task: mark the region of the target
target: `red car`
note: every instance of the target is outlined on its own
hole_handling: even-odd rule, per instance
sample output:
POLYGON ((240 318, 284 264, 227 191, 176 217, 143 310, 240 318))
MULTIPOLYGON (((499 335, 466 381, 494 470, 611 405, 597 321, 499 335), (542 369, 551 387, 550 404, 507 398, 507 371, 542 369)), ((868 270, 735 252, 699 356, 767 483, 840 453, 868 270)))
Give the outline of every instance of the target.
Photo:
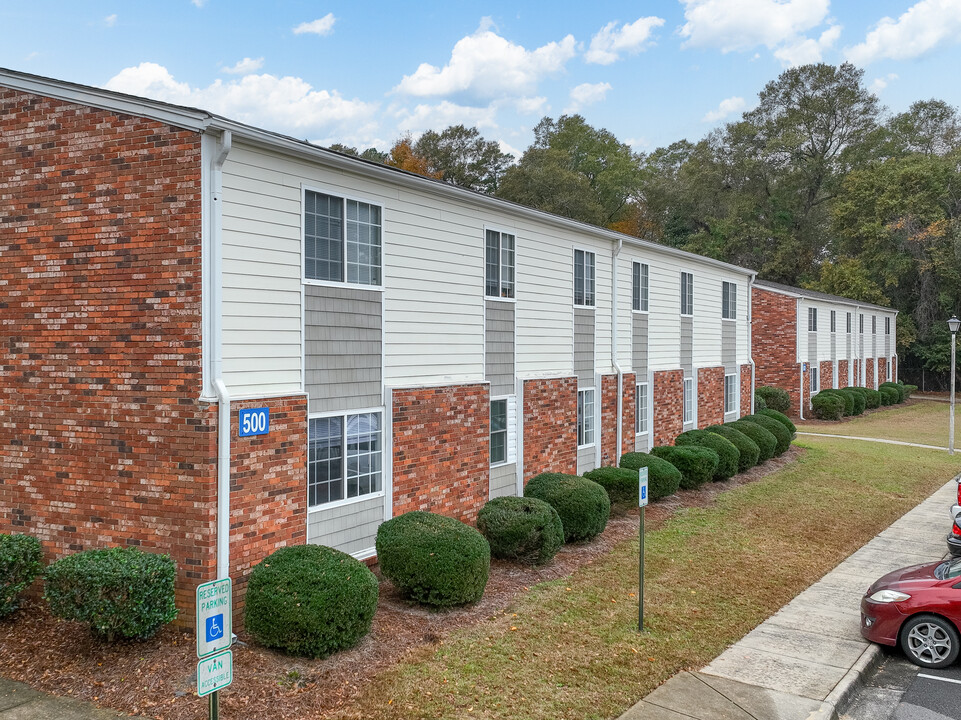
POLYGON ((910 661, 924 668, 940 668, 948 666, 957 659, 961 645, 959 630, 961 626, 961 558, 949 558, 948 560, 903 568, 884 576, 871 585, 861 601, 861 635, 870 641, 891 646, 899 645, 910 661))

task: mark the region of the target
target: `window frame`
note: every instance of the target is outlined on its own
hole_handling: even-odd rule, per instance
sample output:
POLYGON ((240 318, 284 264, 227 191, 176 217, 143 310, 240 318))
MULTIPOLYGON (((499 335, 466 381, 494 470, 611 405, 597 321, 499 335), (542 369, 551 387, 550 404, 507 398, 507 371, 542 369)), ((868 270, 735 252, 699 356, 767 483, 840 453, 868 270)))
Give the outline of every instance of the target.
POLYGON ((381 201, 360 195, 342 193, 338 190, 317 186, 301 184, 300 232, 301 254, 301 283, 305 285, 360 289, 384 292, 384 265, 385 225, 386 208, 381 201), (341 280, 329 280, 307 277, 307 193, 322 195, 340 200, 342 209, 341 248, 341 280), (348 266, 347 255, 347 202, 361 203, 380 209, 380 224, 379 263, 378 267, 379 279, 378 285, 347 281, 348 266))
POLYGON ((820 392, 820 383, 819 368, 816 363, 811 363, 809 369, 809 390, 811 397, 820 392))
POLYGON ((738 412, 740 405, 740 386, 737 373, 724 374, 724 415, 726 415, 738 412), (733 388, 731 394, 728 393, 728 381, 731 380, 733 388), (728 401, 730 398, 733 402, 733 407, 728 410, 728 401))
POLYGON ((871 319, 872 319, 871 332, 872 335, 877 335, 877 316, 872 314, 871 319))
POLYGON ((694 317, 693 294, 693 282, 694 276, 692 272, 680 271, 680 315, 683 317, 694 317))
POLYGON ((832 309, 830 312, 830 333, 836 333, 836 311, 832 309))
POLYGON ((307 514, 338 508, 343 506, 384 497, 386 493, 387 471, 384 464, 388 449, 388 439, 385 424, 386 409, 382 406, 341 411, 310 413, 307 418, 307 457, 305 465, 305 478, 307 494, 307 514), (324 503, 310 505, 310 420, 337 419, 341 420, 341 439, 342 447, 340 460, 341 480, 344 497, 324 503), (379 433, 380 437, 380 458, 379 479, 380 489, 369 493, 361 494, 347 498, 348 422, 350 417, 377 413, 380 417, 379 433))
POLYGON ((517 286, 517 238, 516 233, 489 226, 484 226, 484 299, 506 302, 516 302, 517 286), (494 295, 489 293, 490 278, 488 276, 488 249, 489 236, 492 232, 498 236, 497 252, 498 256, 498 274, 497 278, 498 294, 494 295), (504 235, 511 238, 512 246, 510 252, 512 263, 510 267, 511 272, 510 295, 504 295, 505 284, 503 279, 505 266, 503 240, 504 235))
POLYGON ((691 424, 695 422, 694 402, 694 377, 683 377, 682 388, 682 425, 691 424))
POLYGON ((597 297, 596 288, 596 271, 597 267, 595 251, 581 248, 573 248, 573 305, 577 308, 588 308, 592 309, 596 308, 597 297), (580 288, 582 296, 582 302, 578 303, 578 282, 577 278, 578 260, 578 253, 583 253, 583 281, 584 287, 580 288), (590 302, 587 302, 588 298, 588 288, 587 265, 586 261, 589 255, 591 260, 590 269, 590 302))
POLYGON ((647 382, 635 383, 635 436, 647 435, 650 431, 650 419, 649 406, 650 398, 648 381, 647 382), (640 393, 642 387, 644 391, 644 404, 640 403, 640 393), (641 429, 641 411, 643 408, 643 413, 644 429, 641 429))
POLYGON ((726 281, 722 281, 722 320, 730 320, 735 321, 737 318, 737 283, 726 281))
POLYGON ((509 396, 501 396, 491 397, 489 404, 489 444, 490 448, 489 457, 489 464, 491 468, 504 466, 509 464, 508 442, 509 426, 509 396), (504 411, 504 426, 502 430, 494 431, 494 403, 503 403, 504 411), (493 449, 494 445, 493 440, 495 433, 499 434, 503 433, 503 460, 494 462, 493 454, 493 449))
POLYGON ((595 388, 589 388, 577 389, 577 417, 576 421, 577 431, 577 448, 582 449, 596 446, 596 425, 595 420, 596 404, 596 397, 595 388), (588 408, 587 397, 588 392, 590 396, 590 413, 586 412, 588 408), (591 440, 586 439, 589 431, 591 440))
POLYGON ((649 313, 650 291, 650 268, 649 264, 638 261, 632 262, 632 311, 639 313, 649 313))
POLYGON ((857 334, 863 335, 864 333, 864 315, 863 313, 859 313, 859 333, 857 334))
POLYGON ((846 312, 846 334, 852 334, 853 328, 853 313, 850 312, 846 312))
POLYGON ((817 332, 818 330, 817 324, 818 326, 817 308, 813 307, 808 307, 808 332, 817 332))
POLYGON ((891 334, 891 319, 890 317, 886 317, 884 318, 885 322, 885 329, 884 334, 887 336, 891 334))

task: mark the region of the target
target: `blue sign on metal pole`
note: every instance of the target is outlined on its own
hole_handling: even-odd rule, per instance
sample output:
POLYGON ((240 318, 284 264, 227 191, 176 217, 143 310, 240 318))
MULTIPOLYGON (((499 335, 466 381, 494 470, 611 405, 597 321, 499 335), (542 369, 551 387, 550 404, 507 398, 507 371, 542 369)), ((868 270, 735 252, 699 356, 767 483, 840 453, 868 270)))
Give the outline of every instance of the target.
POLYGON ((244 437, 258 435, 264 435, 269 433, 269 407, 264 407, 260 408, 255 408, 241 409, 239 412, 239 436, 244 437))

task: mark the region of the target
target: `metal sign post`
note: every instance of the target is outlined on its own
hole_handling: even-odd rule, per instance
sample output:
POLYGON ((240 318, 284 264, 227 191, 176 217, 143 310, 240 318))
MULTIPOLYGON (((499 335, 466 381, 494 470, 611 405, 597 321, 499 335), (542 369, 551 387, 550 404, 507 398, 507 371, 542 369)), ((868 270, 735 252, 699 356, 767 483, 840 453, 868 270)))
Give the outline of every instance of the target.
POLYGON ((232 584, 229 577, 199 585, 196 592, 196 634, 198 663, 197 668, 197 683, 198 697, 208 696, 208 714, 210 720, 219 720, 219 691, 232 683, 232 653, 229 649, 232 642, 232 584))
POLYGON ((643 617, 644 613, 644 566, 645 544, 645 508, 648 503, 648 467, 639 468, 639 506, 640 510, 639 531, 639 590, 638 613, 638 631, 644 633, 643 617))

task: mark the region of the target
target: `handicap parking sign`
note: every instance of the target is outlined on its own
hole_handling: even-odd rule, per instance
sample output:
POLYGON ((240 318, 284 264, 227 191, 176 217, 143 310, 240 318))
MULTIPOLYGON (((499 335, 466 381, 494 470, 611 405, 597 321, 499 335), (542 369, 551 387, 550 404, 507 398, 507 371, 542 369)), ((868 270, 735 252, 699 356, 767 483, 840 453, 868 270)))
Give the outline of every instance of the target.
POLYGON ((211 616, 206 619, 206 638, 207 642, 212 642, 222 637, 224 632, 224 624, 223 613, 211 616))

